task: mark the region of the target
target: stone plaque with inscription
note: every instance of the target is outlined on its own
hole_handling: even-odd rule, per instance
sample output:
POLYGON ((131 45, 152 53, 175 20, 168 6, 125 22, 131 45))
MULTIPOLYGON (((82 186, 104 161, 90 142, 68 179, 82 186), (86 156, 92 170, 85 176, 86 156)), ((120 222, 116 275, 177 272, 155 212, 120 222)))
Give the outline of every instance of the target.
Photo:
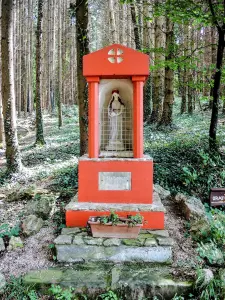
POLYGON ((131 190, 131 172, 99 172, 99 190, 131 190))
POLYGON ((225 188, 213 188, 211 189, 210 198, 210 205, 213 206, 220 206, 225 205, 225 188))

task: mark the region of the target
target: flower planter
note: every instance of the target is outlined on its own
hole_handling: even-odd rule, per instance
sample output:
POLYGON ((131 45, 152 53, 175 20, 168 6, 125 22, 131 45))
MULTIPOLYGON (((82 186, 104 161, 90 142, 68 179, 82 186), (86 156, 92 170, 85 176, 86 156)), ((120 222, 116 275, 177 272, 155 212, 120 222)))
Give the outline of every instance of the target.
MULTIPOLYGON (((104 224, 102 224, 99 220, 93 221, 97 218, 95 217, 90 217, 88 223, 90 225, 93 238, 94 237, 117 238, 129 238, 133 239, 137 238, 141 228, 144 224, 136 224, 134 225, 125 223, 113 224, 111 222, 104 224)), ((128 219, 122 219, 121 217, 121 220, 125 221, 128 219)))

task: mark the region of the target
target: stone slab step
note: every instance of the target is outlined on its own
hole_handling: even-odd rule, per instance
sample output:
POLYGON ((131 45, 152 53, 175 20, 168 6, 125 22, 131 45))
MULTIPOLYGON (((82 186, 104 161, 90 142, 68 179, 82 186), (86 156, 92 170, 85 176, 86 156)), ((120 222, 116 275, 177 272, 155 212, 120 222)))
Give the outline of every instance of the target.
POLYGON ((160 246, 154 247, 135 247, 117 246, 108 248, 104 247, 85 245, 86 246, 70 245, 56 245, 57 253, 57 258, 59 262, 83 262, 98 261, 121 262, 130 262, 134 261, 139 262, 164 263, 171 263, 172 259, 172 252, 171 247, 164 247, 160 246))
POLYGON ((161 264, 170 264, 172 261, 172 250, 173 240, 169 237, 168 232, 164 230, 155 232, 145 230, 140 233, 137 239, 98 238, 94 238, 88 235, 87 231, 85 229, 73 228, 64 228, 61 235, 56 238, 54 242, 57 250, 57 260, 60 262, 76 263, 74 262, 88 262, 93 261, 98 262, 102 261, 115 262, 147 262, 161 264))
POLYGON ((44 287, 53 284, 59 284, 65 287, 74 287, 77 293, 85 293, 88 297, 88 299, 96 299, 99 294, 105 292, 109 289, 115 291, 121 300, 126 299, 138 300, 151 299, 155 296, 159 297, 159 299, 171 299, 175 294, 184 296, 189 294, 192 288, 192 284, 191 280, 187 281, 178 278, 174 279, 171 274, 172 270, 167 266, 163 266, 157 267, 146 264, 135 263, 129 264, 115 264, 105 263, 95 264, 91 263, 87 264, 83 263, 64 267, 58 267, 45 270, 32 271, 26 274, 23 279, 24 283, 34 286, 36 283, 40 287, 44 287))
POLYGON ((145 223, 143 228, 150 229, 164 229, 164 217, 165 209, 157 192, 153 192, 153 204, 131 204, 127 203, 123 204, 117 203, 104 203, 82 202, 78 202, 77 194, 66 207, 66 223, 67 227, 85 227, 90 216, 99 216, 109 214, 112 210, 116 213, 120 215, 125 217, 130 214, 134 214, 139 213, 144 217, 145 223))

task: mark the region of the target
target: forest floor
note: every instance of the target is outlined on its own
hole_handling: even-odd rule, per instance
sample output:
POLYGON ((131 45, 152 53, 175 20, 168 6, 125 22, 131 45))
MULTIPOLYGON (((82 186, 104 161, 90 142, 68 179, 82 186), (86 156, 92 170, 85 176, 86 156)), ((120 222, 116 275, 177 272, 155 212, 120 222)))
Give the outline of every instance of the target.
MULTIPOLYGON (((60 130, 57 125, 57 116, 44 114, 44 129, 46 145, 39 147, 34 146, 35 138, 34 115, 27 118, 19 118, 18 123, 19 142, 23 166, 23 170, 20 174, 16 174, 10 179, 5 177, 3 153, 0 153, 0 209, 0 225, 6 223, 13 227, 20 222, 25 214, 26 206, 29 200, 25 199, 18 201, 8 202, 8 196, 14 192, 18 192, 26 187, 32 187, 43 190, 54 195, 59 200, 65 204, 77 191, 77 169, 79 154, 79 139, 78 112, 76 108, 68 108, 63 110, 64 124, 60 130)), ((207 146, 210 117, 210 112, 196 112, 192 117, 185 114, 181 117, 178 112, 178 104, 176 104, 174 118, 174 126, 170 128, 163 128, 159 130, 154 126, 145 126, 145 152, 152 156, 155 164, 154 181, 175 193, 180 191, 199 196, 202 200, 206 200, 209 190, 209 186, 213 184, 217 186, 224 184, 221 177, 224 167, 224 161, 211 161, 207 153, 207 146), (206 179, 199 171, 199 163, 204 163, 206 172, 210 172, 210 164, 214 165, 215 176, 206 175, 206 179)), ((56 234, 56 225, 54 218, 45 221, 45 225, 39 233, 28 238, 22 237, 24 241, 24 248, 13 251, 6 251, 0 255, 0 270, 8 279, 10 275, 19 276, 33 269, 45 268, 58 264, 50 259, 49 246, 53 241, 56 234)), ((182 217, 178 207, 170 200, 163 203, 167 209, 166 218, 166 228, 175 241, 174 250, 174 269, 175 275, 183 276, 192 274, 198 263, 198 256, 196 250, 196 246, 191 238, 187 234, 186 222, 182 217)), ((221 114, 218 129, 218 135, 220 139, 221 145, 225 145, 225 125, 224 118, 221 114)), ((57 224, 58 227, 64 224, 57 224)))

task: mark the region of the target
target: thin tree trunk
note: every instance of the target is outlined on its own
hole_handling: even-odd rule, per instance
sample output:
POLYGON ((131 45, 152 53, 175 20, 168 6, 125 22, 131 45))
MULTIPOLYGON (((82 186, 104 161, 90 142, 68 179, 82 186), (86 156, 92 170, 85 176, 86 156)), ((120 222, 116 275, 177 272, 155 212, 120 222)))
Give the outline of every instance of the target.
POLYGON ((22 18, 21 11, 22 13, 21 6, 21 0, 17 0, 18 21, 18 38, 19 42, 18 49, 19 49, 18 54, 18 79, 17 77, 18 83, 18 91, 17 96, 18 96, 17 100, 18 106, 17 104, 18 110, 18 114, 19 118, 21 116, 22 98, 22 81, 21 83, 22 73, 21 69, 22 67, 22 30, 22 26, 21 22, 22 18))
POLYGON ((133 25, 134 33, 135 45, 137 50, 140 50, 141 48, 140 36, 138 27, 137 16, 135 4, 132 2, 130 5, 132 21, 133 25))
POLYGON ((47 106, 50 111, 51 107, 51 71, 50 73, 51 64, 50 66, 51 60, 51 47, 50 49, 51 43, 51 33, 52 35, 51 28, 51 22, 52 4, 52 0, 48 0, 47 20, 48 21, 47 24, 47 61, 46 67, 47 75, 47 106))
MULTIPOLYGON (((152 90, 152 75, 150 74, 145 84, 144 89, 144 120, 145 122, 149 122, 151 114, 151 110, 152 90)), ((143 36, 143 46, 147 54, 150 54, 150 50, 151 46, 150 43, 150 39, 151 33, 150 22, 146 21, 144 21, 143 36)), ((143 1, 144 9, 144 16, 151 16, 149 10, 150 2, 149 0, 145 0, 143 1)), ((151 65, 151 60, 150 63, 151 65)))
MULTIPOLYGON (((152 123, 158 123, 161 119, 163 106, 164 92, 164 70, 166 70, 162 67, 156 67, 158 68, 154 70, 153 75, 153 94, 152 96, 153 100, 153 104, 151 116, 150 121, 152 123)), ((160 64, 158 63, 163 64, 162 63, 165 58, 163 49, 165 46, 165 33, 164 35, 165 29, 165 18, 162 16, 155 18, 155 47, 157 50, 155 54, 155 65, 160 64)))
MULTIPOLYGON (((211 27, 211 38, 212 46, 211 50, 212 58, 212 65, 214 65, 214 70, 212 71, 211 80, 213 82, 214 82, 216 66, 216 58, 217 48, 216 35, 217 31, 216 31, 215 27, 211 27)), ((213 101, 213 86, 211 83, 210 94, 210 98, 209 105, 210 109, 212 109, 213 101)))
MULTIPOLYGON (((4 127, 3 112, 2 99, 2 95, 1 84, 0 86, 0 148, 4 148, 5 142, 4 131, 4 127)), ((2 60, 0 55, 0 71, 2 67, 2 60)), ((2 82, 2 72, 0 72, 0 82, 2 82)), ((1 14, 2 10, 0 8, 0 17, 1 19, 1 14)), ((0 31, 0 41, 1 39, 1 29, 0 31)), ((2 5, 2 1, 0 1, 0 5, 2 5)), ((1 50, 0 48, 0 52, 1 54, 1 50)))
MULTIPOLYGON (((60 91, 61 95, 60 99, 62 104, 66 105, 65 98, 66 91, 65 80, 66 67, 65 65, 66 45, 66 40, 67 36, 66 27, 66 10, 65 6, 66 4, 66 0, 62 1, 60 0, 59 3, 61 3, 61 14, 60 23, 61 25, 59 26, 60 32, 60 38, 61 52, 60 56, 61 62, 60 69, 61 67, 61 80, 60 91)), ((63 126, 62 125, 59 124, 59 127, 63 126)), ((59 118, 60 120, 60 115, 59 118)), ((61 120, 62 122, 62 117, 61 120)))
POLYGON ((216 69, 214 81, 213 92, 213 100, 212 111, 210 127, 209 134, 209 142, 210 150, 213 150, 217 149, 217 141, 216 137, 218 120, 219 100, 219 95, 221 79, 222 69, 223 57, 225 44, 224 39, 225 34, 223 30, 221 29, 219 30, 218 31, 218 36, 219 40, 218 41, 217 56, 216 69))
POLYGON ((87 90, 87 86, 86 81, 82 74, 83 70, 83 56, 89 53, 88 29, 88 2, 81 0, 76 0, 76 23, 77 57, 77 72, 78 88, 79 110, 80 137, 80 155, 87 153, 88 145, 88 105, 87 90))
MULTIPOLYGON (((187 86, 188 92, 188 114, 192 115, 193 114, 193 110, 194 94, 194 87, 193 89, 194 81, 194 77, 193 72, 190 67, 188 71, 188 88, 187 86)), ((188 53, 191 58, 191 53, 193 49, 194 33, 194 28, 190 26, 189 25, 188 34, 189 44, 189 48, 188 53)))
POLYGON ((139 37, 141 48, 143 47, 143 17, 144 13, 143 8, 143 1, 146 1, 144 0, 136 0, 136 5, 138 20, 138 27, 139 37))
POLYGON ((56 25, 56 7, 56 0, 53 0, 52 18, 52 22, 51 41, 51 77, 52 79, 50 83, 50 87, 51 103, 51 109, 52 113, 55 107, 55 64, 56 66, 55 59, 56 55, 55 36, 57 31, 55 27, 56 25))
POLYGON ((57 101, 58 111, 58 126, 59 128, 62 127, 62 65, 61 52, 62 54, 61 47, 61 26, 62 22, 61 17, 61 0, 58 0, 58 26, 59 24, 58 29, 58 97, 57 101))
MULTIPOLYGON (((187 68, 185 65, 183 71, 182 89, 181 106, 181 114, 185 113, 187 110, 187 91, 188 75, 187 68)), ((185 25, 183 26, 184 30, 184 37, 183 35, 184 41, 184 56, 187 56, 188 50, 188 25, 185 25)))
POLYGON ((41 102, 41 84, 40 80, 41 70, 41 55, 42 35, 42 28, 43 8, 43 0, 38 0, 38 17, 37 21, 36 38, 36 144, 40 144, 41 145, 45 144, 44 138, 43 127, 42 111, 41 102))
POLYGON ((212 56, 211 49, 212 51, 211 42, 212 44, 211 37, 211 29, 210 27, 206 27, 205 29, 204 40, 204 64, 205 74, 204 79, 203 96, 204 96, 208 98, 210 97, 210 84, 211 72, 210 68, 212 63, 212 56))
POLYGON ((110 21, 111 33, 112 43, 117 43, 118 41, 116 29, 116 25, 114 11, 114 2, 113 0, 109 0, 109 5, 110 21))
POLYGON ((34 44, 33 35, 34 30, 33 25, 33 10, 34 4, 33 0, 29 0, 30 2, 29 1, 31 8, 30 25, 30 56, 31 58, 29 62, 30 75, 29 80, 29 105, 28 110, 29 112, 33 112, 34 110, 34 104, 33 87, 33 51, 33 42, 34 44))
POLYGON ((167 126, 172 124, 173 102, 174 104, 174 71, 168 66, 168 62, 171 62, 174 57, 174 35, 173 28, 174 30, 174 25, 168 16, 166 19, 166 56, 165 61, 166 59, 165 76, 165 94, 163 106, 163 111, 161 121, 160 120, 160 125, 165 125, 167 126))
POLYGON ((127 46, 127 38, 128 24, 127 7, 126 3, 125 5, 124 3, 122 6, 122 26, 121 39, 121 43, 126 46, 127 46))
POLYGON ((27 85, 26 83, 27 89, 27 96, 26 94, 27 99, 27 103, 26 112, 29 112, 30 114, 32 107, 31 109, 32 95, 32 73, 33 75, 32 68, 32 37, 33 37, 32 33, 33 33, 32 27, 32 23, 33 5, 32 0, 28 0, 28 33, 27 31, 28 36, 27 39, 28 43, 27 48, 28 52, 27 63, 27 79, 26 77, 27 85))
POLYGON ((25 5, 24 0, 23 0, 20 2, 21 8, 20 6, 22 20, 20 20, 21 24, 21 49, 20 53, 21 57, 21 111, 23 111, 23 115, 25 115, 26 107, 26 101, 27 103, 26 94, 26 62, 25 60, 27 55, 26 50, 26 37, 25 30, 26 26, 25 9, 25 5))
POLYGON ((13 8, 14 4, 13 0, 2 0, 1 40, 2 73, 5 76, 2 76, 2 99, 3 105, 4 127, 5 132, 6 152, 7 168, 9 172, 19 172, 21 169, 21 162, 18 144, 16 125, 15 95, 14 82, 13 40, 13 8))

